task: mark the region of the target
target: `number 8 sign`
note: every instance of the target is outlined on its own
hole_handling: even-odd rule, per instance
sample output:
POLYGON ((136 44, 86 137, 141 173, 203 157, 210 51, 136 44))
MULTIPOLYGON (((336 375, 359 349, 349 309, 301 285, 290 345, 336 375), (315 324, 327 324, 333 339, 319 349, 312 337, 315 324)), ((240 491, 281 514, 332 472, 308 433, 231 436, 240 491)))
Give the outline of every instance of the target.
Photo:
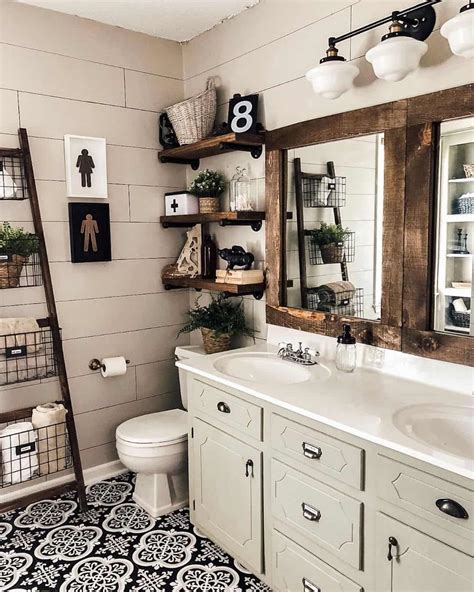
POLYGON ((229 103, 228 125, 233 133, 243 133, 247 132, 252 133, 256 133, 257 129, 257 121, 258 95, 250 95, 242 97, 240 94, 235 94, 229 103))

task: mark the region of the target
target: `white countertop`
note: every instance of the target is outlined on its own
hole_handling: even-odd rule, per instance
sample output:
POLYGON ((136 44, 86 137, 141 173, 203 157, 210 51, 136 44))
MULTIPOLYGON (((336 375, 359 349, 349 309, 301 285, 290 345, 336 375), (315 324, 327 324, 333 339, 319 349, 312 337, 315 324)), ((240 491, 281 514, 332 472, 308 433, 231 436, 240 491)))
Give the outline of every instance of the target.
MULTIPOLYGON (((358 368, 351 374, 338 371, 333 363, 319 357, 318 362, 330 370, 330 376, 322 380, 312 378, 305 382, 284 385, 268 384, 231 377, 218 371, 213 364, 222 356, 248 352, 276 354, 277 347, 268 343, 217 354, 197 357, 176 362, 179 368, 237 390, 272 404, 364 439, 474 480, 474 397, 460 392, 437 388, 433 386, 383 373, 382 371, 358 368), (437 449, 407 435, 396 426, 393 420, 395 414, 407 406, 420 405, 462 406, 466 408, 467 420, 472 422, 473 430, 472 446, 466 452, 466 458, 437 449)), ((317 367, 308 367, 311 373, 317 374, 317 367)), ((440 433, 438 437, 446 439, 450 435, 440 433)), ((293 366, 293 362, 284 362, 293 366)))

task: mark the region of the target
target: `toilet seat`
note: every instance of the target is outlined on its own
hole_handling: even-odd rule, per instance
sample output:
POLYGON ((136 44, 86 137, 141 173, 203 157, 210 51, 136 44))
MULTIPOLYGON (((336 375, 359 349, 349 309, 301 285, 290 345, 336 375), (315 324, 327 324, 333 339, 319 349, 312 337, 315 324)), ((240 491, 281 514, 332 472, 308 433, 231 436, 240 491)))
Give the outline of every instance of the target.
POLYGON ((144 447, 160 445, 166 446, 182 442, 187 440, 188 424, 187 413, 179 408, 165 411, 149 414, 130 419, 119 425, 116 431, 116 438, 121 441, 139 447, 144 447))

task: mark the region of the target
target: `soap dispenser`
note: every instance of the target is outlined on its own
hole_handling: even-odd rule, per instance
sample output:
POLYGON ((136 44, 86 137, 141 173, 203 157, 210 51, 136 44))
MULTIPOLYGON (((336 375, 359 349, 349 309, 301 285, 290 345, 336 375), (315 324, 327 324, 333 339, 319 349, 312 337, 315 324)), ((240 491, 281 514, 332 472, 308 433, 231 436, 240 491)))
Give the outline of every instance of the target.
POLYGON ((356 339, 351 333, 351 326, 348 324, 343 324, 343 332, 337 339, 336 362, 336 366, 338 370, 346 372, 353 372, 356 367, 356 339))

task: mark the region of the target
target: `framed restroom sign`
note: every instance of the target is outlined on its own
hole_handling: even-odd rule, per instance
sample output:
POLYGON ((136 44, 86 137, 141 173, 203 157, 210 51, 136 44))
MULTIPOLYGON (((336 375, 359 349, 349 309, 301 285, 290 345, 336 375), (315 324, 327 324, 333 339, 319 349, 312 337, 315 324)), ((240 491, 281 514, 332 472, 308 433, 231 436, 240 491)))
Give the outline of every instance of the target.
POLYGON ((71 262, 76 263, 111 261, 111 246, 110 223, 109 204, 99 203, 69 203, 69 210, 70 241, 71 253, 71 262))
POLYGON ((239 94, 235 94, 229 102, 228 122, 228 126, 233 133, 257 133, 257 128, 258 94, 243 96, 239 94))

